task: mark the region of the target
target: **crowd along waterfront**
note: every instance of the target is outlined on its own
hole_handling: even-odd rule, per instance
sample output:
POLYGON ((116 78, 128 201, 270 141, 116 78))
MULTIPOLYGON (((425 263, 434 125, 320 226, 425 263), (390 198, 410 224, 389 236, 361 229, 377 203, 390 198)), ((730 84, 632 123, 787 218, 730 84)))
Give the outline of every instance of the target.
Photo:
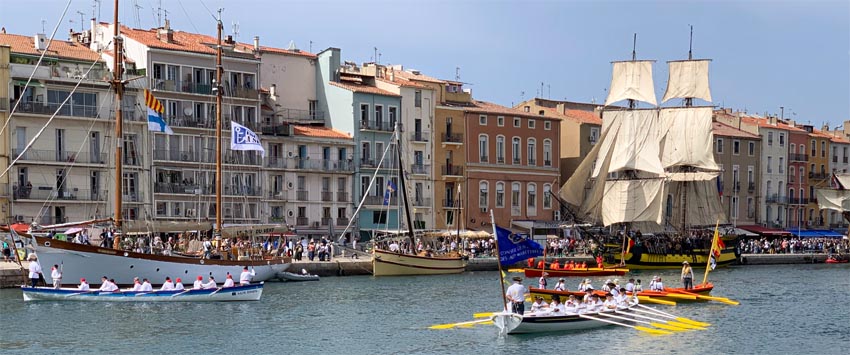
MULTIPOLYGON (((478 326, 466 329, 436 330, 426 329, 434 324, 471 320, 474 313, 495 311, 501 301, 496 272, 471 272, 455 275, 374 278, 366 276, 324 278, 320 283, 269 283, 261 302, 216 304, 94 304, 79 302, 22 302, 19 289, 0 290, 0 323, 4 324, 0 345, 5 354, 32 353, 85 353, 161 351, 218 353, 357 354, 566 353, 604 354, 612 349, 639 354, 667 353, 756 354, 810 353, 825 354, 843 354, 850 339, 848 328, 850 321, 846 281, 850 265, 815 264, 786 266, 734 266, 715 270, 711 277, 717 286, 716 293, 741 301, 741 306, 731 306, 715 302, 652 307, 712 324, 708 329, 665 336, 651 336, 623 327, 610 327, 567 335, 557 333, 525 336, 500 336, 494 326, 478 326)), ((664 278, 668 286, 677 286, 678 270, 635 272, 630 276, 647 280, 656 274, 664 278)), ((578 286, 579 278, 568 278, 567 286, 572 289, 578 286)))

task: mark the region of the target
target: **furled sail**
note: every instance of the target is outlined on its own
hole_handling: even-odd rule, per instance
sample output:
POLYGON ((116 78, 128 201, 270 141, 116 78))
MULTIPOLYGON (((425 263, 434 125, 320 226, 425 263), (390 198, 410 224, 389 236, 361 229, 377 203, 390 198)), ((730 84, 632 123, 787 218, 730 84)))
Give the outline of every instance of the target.
POLYGON ((841 212, 850 211, 850 190, 819 189, 816 191, 819 208, 822 209, 829 209, 841 212))
MULTIPOLYGON (((560 197, 567 202, 575 206, 581 206, 585 198, 585 191, 599 153, 602 144, 597 143, 585 157, 572 175, 562 186, 559 192, 560 197)), ((606 141, 609 133, 607 129, 604 128, 598 142, 606 141)))
POLYGON ((672 61, 668 62, 669 70, 669 76, 666 90, 662 103, 675 98, 698 98, 710 102, 711 98, 708 76, 709 59, 702 60, 692 60, 672 61))
POLYGON ((696 226, 713 225, 719 222, 722 224, 727 223, 726 215, 721 205, 717 189, 716 182, 709 179, 707 180, 673 181, 668 183, 668 195, 673 199, 670 203, 671 210, 670 223, 676 225, 682 222, 682 214, 684 213, 686 225, 696 226), (684 196, 686 196, 687 201, 684 201, 684 196))
POLYGON ((602 202, 601 212, 603 224, 607 226, 615 223, 632 222, 652 222, 660 224, 662 220, 663 205, 664 179, 657 179, 614 180, 605 182, 605 190, 602 202))
POLYGON ((605 104, 607 106, 619 101, 631 99, 648 103, 657 106, 652 76, 652 65, 653 61, 645 60, 638 61, 625 61, 613 62, 613 75, 608 97, 607 98, 605 104))
POLYGON ((665 169, 681 166, 687 166, 706 171, 719 171, 720 169, 714 159, 713 149, 712 116, 712 107, 684 107, 682 108, 665 108, 660 111, 659 117, 663 138, 661 145, 661 158, 662 164, 665 169))
POLYGON ((649 110, 627 110, 603 111, 603 130, 608 128, 610 138, 597 144, 601 144, 599 155, 604 156, 611 152, 612 159, 608 171, 602 171, 602 166, 598 165, 594 168, 593 177, 597 177, 601 173, 607 173, 628 170, 637 170, 659 175, 664 175, 664 170, 660 158, 660 126, 658 116, 658 110, 653 109, 649 110))

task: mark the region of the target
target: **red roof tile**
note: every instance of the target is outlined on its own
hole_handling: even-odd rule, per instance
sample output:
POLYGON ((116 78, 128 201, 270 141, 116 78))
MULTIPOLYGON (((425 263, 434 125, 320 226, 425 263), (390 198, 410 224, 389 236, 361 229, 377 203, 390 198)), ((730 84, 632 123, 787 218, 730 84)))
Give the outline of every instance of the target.
POLYGON ((373 94, 386 96, 397 97, 401 96, 391 92, 377 88, 372 86, 356 84, 357 83, 342 83, 330 81, 329 83, 330 85, 339 87, 353 92, 357 92, 373 94))
POLYGON ((561 118, 556 116, 541 116, 537 115, 517 109, 503 106, 493 103, 476 100, 472 100, 471 104, 464 109, 469 112, 475 112, 491 114, 505 115, 544 119, 561 120, 561 118))
POLYGON ((735 137, 753 139, 758 139, 761 137, 738 129, 732 126, 727 125, 719 122, 713 122, 713 131, 714 135, 729 137, 735 137))
MULTIPOLYGON (((173 40, 170 42, 164 42, 157 37, 158 29, 151 29, 147 30, 130 28, 122 25, 121 30, 123 35, 144 45, 153 48, 207 54, 216 54, 215 45, 217 42, 217 38, 211 36, 186 32, 177 30, 173 30, 173 40)), ((243 43, 238 43, 233 44, 235 51, 248 54, 252 54, 253 46, 243 43)), ((227 47, 228 45, 223 43, 227 47)))
POLYGON ((260 53, 264 52, 281 54, 299 56, 307 57, 316 59, 317 55, 312 53, 301 50, 297 50, 297 51, 279 48, 264 46, 260 46, 260 53))
POLYGON ((421 74, 415 74, 409 71, 401 70, 395 72, 395 76, 409 80, 413 80, 429 82, 443 84, 446 82, 445 81, 425 75, 421 74))
MULTIPOLYGON (((72 41, 64 41, 55 39, 51 42, 50 47, 45 55, 47 57, 87 61, 103 61, 98 53, 93 51, 86 46, 72 41)), ((33 37, 13 34, 0 34, 0 45, 9 45, 11 48, 11 52, 16 53, 40 56, 42 52, 35 49, 33 37)))
POLYGON ((418 88, 421 89, 431 89, 430 87, 408 80, 397 77, 395 77, 395 80, 390 80, 387 78, 376 78, 376 80, 404 87, 418 88))
POLYGON ((598 113, 579 110, 568 110, 564 113, 562 113, 555 108, 540 107, 544 112, 546 116, 553 117, 557 117, 562 119, 569 120, 582 124, 587 124, 602 125, 602 119, 600 118, 598 113))
POLYGON ((314 126, 304 126, 294 125, 294 135, 310 137, 323 138, 346 139, 352 139, 352 137, 345 133, 331 128, 326 127, 314 126))

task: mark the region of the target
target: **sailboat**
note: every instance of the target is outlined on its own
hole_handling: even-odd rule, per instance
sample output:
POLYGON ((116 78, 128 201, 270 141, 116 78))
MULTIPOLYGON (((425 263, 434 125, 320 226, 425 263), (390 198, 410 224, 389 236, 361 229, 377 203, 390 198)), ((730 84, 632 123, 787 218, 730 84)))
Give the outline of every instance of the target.
MULTIPOLYGON (((431 255, 416 255, 382 249, 377 246, 373 248, 373 275, 380 276, 421 275, 450 274, 462 273, 466 266, 466 259, 458 255, 435 256, 431 255)), ((406 177, 403 169, 402 158, 402 145, 401 136, 397 126, 394 135, 396 142, 395 157, 398 161, 398 176, 403 203, 404 217, 406 222, 408 237, 413 242, 416 236, 406 186, 406 177)), ((390 149, 390 144, 386 149, 390 149)))
MULTIPOLYGON (((652 60, 637 60, 634 49, 631 60, 614 62, 611 86, 602 113, 603 125, 600 140, 561 189, 561 197, 580 211, 576 217, 594 222, 601 221, 604 226, 621 225, 627 230, 662 231, 666 204, 672 207, 667 222, 679 221, 679 232, 685 234, 693 226, 705 226, 726 222, 714 180, 722 171, 713 158, 712 106, 693 106, 694 98, 710 102, 711 97, 708 79, 708 59, 693 59, 690 51, 688 60, 669 61, 669 79, 663 102, 679 98, 684 100, 683 107, 637 108, 638 101, 657 106, 652 78, 652 60), (628 108, 617 108, 610 105, 628 100, 628 108)), ((672 254, 662 247, 650 248, 646 240, 626 243, 625 232, 623 246, 609 255, 609 259, 621 259, 618 265, 633 269, 680 268, 684 260, 697 265, 705 263, 709 248, 695 248, 690 253, 672 254)), ((717 261, 718 265, 727 265, 735 260, 734 247, 725 249, 717 261)), ((667 243, 666 237, 655 243, 667 243)))
POLYGON ((818 204, 821 210, 826 209, 837 211, 840 213, 845 220, 850 221, 850 188, 850 174, 843 174, 833 173, 831 181, 832 189, 817 189, 816 191, 818 204))
MULTIPOLYGON (((250 267, 254 272, 253 281, 264 281, 277 278, 279 273, 286 271, 292 260, 288 257, 277 257, 261 256, 253 257, 249 260, 229 260, 148 254, 75 243, 37 236, 33 236, 35 250, 42 265, 62 265, 63 279, 74 281, 84 278, 91 280, 100 280, 105 273, 124 285, 131 283, 134 277, 146 278, 155 284, 161 284, 166 277, 179 277, 193 279, 198 275, 211 276, 224 281, 227 275, 239 275, 244 267, 250 267)), ((222 232, 221 199, 221 180, 222 91, 220 86, 216 93, 216 181, 216 212, 215 235, 220 236, 222 232)), ((112 222, 117 234, 126 233, 132 223, 124 223, 122 216, 122 145, 118 144, 115 153, 115 174, 116 178, 114 215, 112 222)), ((123 61, 120 55, 114 55, 113 79, 111 81, 116 96, 115 123, 115 137, 123 137, 121 104, 125 81, 123 77, 123 61)), ((222 83, 222 22, 218 20, 218 34, 216 82, 222 83)), ((119 33, 118 14, 118 1, 115 0, 114 53, 123 53, 123 40, 119 33)), ((67 225, 67 227, 89 225, 97 221, 86 221, 67 225)), ((44 275, 48 283, 53 282, 48 275, 44 275)))

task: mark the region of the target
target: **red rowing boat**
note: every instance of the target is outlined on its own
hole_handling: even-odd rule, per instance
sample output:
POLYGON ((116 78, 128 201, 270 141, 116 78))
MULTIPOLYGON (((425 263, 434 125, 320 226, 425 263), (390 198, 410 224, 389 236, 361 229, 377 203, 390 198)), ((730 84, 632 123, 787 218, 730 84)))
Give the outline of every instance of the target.
POLYGON ((629 269, 623 268, 589 268, 565 270, 563 269, 551 269, 525 268, 524 273, 526 277, 540 277, 544 271, 550 276, 555 277, 570 277, 574 276, 578 277, 601 276, 619 276, 623 275, 629 271, 629 269))

